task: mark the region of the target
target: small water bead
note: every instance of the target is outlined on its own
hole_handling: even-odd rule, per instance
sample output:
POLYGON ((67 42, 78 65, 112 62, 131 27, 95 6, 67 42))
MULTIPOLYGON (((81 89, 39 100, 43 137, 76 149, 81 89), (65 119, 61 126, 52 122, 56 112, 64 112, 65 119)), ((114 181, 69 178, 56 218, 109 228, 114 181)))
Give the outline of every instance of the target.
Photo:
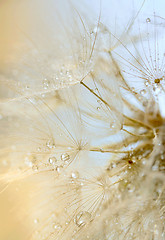
POLYGON ((131 88, 132 92, 135 92, 135 88, 133 87, 131 88))
POLYGON ((38 166, 36 164, 32 166, 32 170, 36 172, 38 171, 38 166))
POLYGON ((49 158, 48 161, 49 164, 55 164, 57 161, 56 157, 53 156, 49 158))
POLYGON ((71 177, 75 179, 78 178, 79 178, 79 172, 77 171, 73 172, 72 171, 71 177))
POLYGON ((140 92, 141 95, 145 95, 146 94, 146 90, 144 89, 143 88, 140 92))
POLYGON ((115 128, 116 124, 117 123, 113 122, 111 123, 110 124, 110 128, 113 129, 115 128))
POLYGON ((127 186, 128 193, 129 192, 133 192, 135 190, 135 186, 131 183, 130 182, 127 186))
POLYGON ((64 153, 62 154, 61 155, 61 160, 65 162, 70 160, 70 157, 68 153, 64 153))
POLYGON ((57 230, 59 230, 63 227, 61 225, 57 223, 53 223, 53 228, 57 230))
POLYGON ((56 171, 60 174, 62 172, 63 168, 63 166, 58 166, 56 169, 56 171))
POLYGON ((50 149, 55 148, 55 145, 54 140, 49 140, 46 144, 46 146, 50 149))
POLYGON ((50 82, 49 80, 45 78, 43 81, 43 87, 44 89, 48 89, 50 82))
POLYGON ((116 168, 116 163, 115 162, 111 162, 108 168, 108 170, 112 170, 112 169, 116 168))
POLYGON ((39 219, 34 219, 34 223, 37 224, 39 223, 39 219))
POLYGON ((148 79, 146 82, 145 80, 145 85, 148 86, 149 86, 149 84, 148 79))
POLYGON ((148 17, 146 20, 147 23, 150 23, 151 21, 150 17, 149 19, 148 17))
POLYGON ((91 221, 91 214, 89 212, 85 211, 83 212, 79 212, 81 213, 77 214, 76 218, 74 220, 77 226, 80 227, 81 227, 87 224, 91 221))

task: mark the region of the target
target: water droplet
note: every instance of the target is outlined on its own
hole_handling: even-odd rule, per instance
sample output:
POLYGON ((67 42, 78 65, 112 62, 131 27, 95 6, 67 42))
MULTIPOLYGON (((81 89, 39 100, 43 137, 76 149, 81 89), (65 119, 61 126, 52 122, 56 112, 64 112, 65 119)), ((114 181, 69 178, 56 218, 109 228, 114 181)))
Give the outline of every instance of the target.
POLYGON ((69 154, 65 153, 64 153, 62 154, 61 155, 61 160, 64 161, 64 162, 69 160, 70 158, 69 154))
POLYGON ((116 124, 114 123, 116 122, 112 122, 111 124, 110 122, 110 128, 114 129, 116 124))
POLYGON ((57 223, 53 223, 53 228, 57 230, 59 230, 63 227, 61 225, 57 223))
POLYGON ((32 166, 32 170, 36 172, 38 171, 38 166, 36 164, 32 166))
POLYGON ((49 164, 55 164, 56 161, 57 163, 57 161, 56 157, 53 156, 49 158, 48 161, 49 164))
POLYGON ((50 149, 55 148, 55 145, 54 140, 49 140, 46 144, 46 146, 50 149))
POLYGON ((116 163, 112 162, 111 162, 108 168, 108 170, 110 170, 116 168, 116 163))
POLYGON ((34 223, 37 224, 39 223, 39 220, 38 219, 34 219, 34 223))
POLYGON ((146 90, 144 89, 143 88, 140 92, 141 95, 145 95, 146 94, 146 90))
POLYGON ((89 212, 85 211, 84 212, 80 212, 76 217, 75 220, 74 220, 77 226, 80 227, 85 226, 83 225, 88 224, 91 220, 91 214, 89 212))
POLYGON ((73 172, 72 171, 71 177, 75 179, 79 177, 79 172, 77 171, 73 172))
POLYGON ((145 81, 145 85, 148 86, 149 84, 149 82, 147 81, 145 81))
POLYGON ((56 171, 60 174, 62 172, 63 168, 63 166, 58 166, 56 169, 56 171))
POLYGON ((149 19, 148 17, 146 20, 147 23, 150 23, 151 21, 150 17, 149 19))
POLYGON ((134 93, 135 89, 133 86, 131 89, 134 93))

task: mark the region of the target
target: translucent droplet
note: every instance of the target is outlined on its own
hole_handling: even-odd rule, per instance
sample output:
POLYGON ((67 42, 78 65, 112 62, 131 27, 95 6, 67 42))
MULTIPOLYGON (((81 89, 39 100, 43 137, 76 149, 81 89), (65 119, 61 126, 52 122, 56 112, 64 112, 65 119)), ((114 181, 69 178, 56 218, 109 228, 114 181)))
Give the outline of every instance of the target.
POLYGON ((149 84, 149 82, 147 81, 145 81, 145 85, 148 86, 149 84))
POLYGON ((49 164, 55 164, 56 161, 57 163, 57 161, 56 157, 53 157, 53 156, 49 158, 48 161, 49 164))
POLYGON ((62 172, 63 168, 63 166, 58 166, 56 169, 57 172, 60 173, 62 172))
POLYGON ((147 23, 150 23, 151 21, 150 17, 149 19, 148 17, 146 20, 147 23))
POLYGON ((80 227, 84 226, 84 225, 89 223, 91 220, 91 214, 89 212, 83 211, 85 212, 81 212, 76 216, 75 220, 74 220, 77 226, 80 227))
POLYGON ((146 90, 144 89, 143 88, 140 92, 141 96, 142 95, 146 94, 146 90))
POLYGON ((61 155, 61 160, 65 162, 65 161, 69 161, 70 158, 69 154, 65 153, 64 153, 62 154, 61 155))
POLYGON ((79 177, 79 172, 77 171, 73 172, 72 171, 71 177, 75 179, 79 177))
POLYGON ((112 122, 111 124, 110 122, 110 128, 114 129, 116 124, 114 123, 116 122, 112 122))
POLYGON ((108 169, 110 170, 116 168, 116 163, 115 162, 111 162, 108 169))
POLYGON ((43 81, 43 85, 44 89, 48 89, 50 83, 48 79, 47 81, 46 77, 43 81))
POLYGON ((55 148, 55 144, 53 140, 49 140, 46 144, 46 146, 50 149, 55 148))
POLYGON ((32 166, 32 170, 36 172, 38 171, 38 166, 36 164, 32 166))
POLYGON ((135 89, 133 86, 131 89, 134 93, 135 89))
POLYGON ((57 230, 59 230, 63 227, 61 225, 57 223, 53 223, 53 228, 57 230))
POLYGON ((38 219, 34 219, 34 223, 37 224, 39 223, 39 220, 38 219))

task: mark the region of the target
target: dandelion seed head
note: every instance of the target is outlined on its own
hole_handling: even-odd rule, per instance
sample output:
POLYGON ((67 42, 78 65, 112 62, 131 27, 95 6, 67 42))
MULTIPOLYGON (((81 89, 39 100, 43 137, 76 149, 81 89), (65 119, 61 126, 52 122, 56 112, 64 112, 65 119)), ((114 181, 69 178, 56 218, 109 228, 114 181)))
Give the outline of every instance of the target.
MULTIPOLYGON (((43 28, 36 31, 28 30, 29 23, 24 24, 32 39, 27 40, 29 48, 23 53, 18 54, 21 58, 20 64, 12 60, 3 73, 7 82, 0 80, 5 90, 5 102, 0 109, 3 115, 1 131, 1 146, 0 157, 5 160, 0 162, 0 193, 12 196, 15 212, 14 220, 25 219, 29 231, 27 235, 29 239, 44 239, 48 240, 61 239, 122 239, 145 239, 164 240, 164 207, 165 133, 163 108, 160 102, 164 100, 164 38, 163 18, 154 13, 149 14, 144 11, 146 2, 145 0, 140 7, 131 13, 129 21, 125 28, 124 15, 118 14, 119 19, 123 19, 123 31, 119 31, 122 22, 119 29, 115 23, 118 19, 110 14, 112 24, 106 26, 101 10, 94 23, 89 21, 92 14, 88 16, 80 8, 79 4, 71 5, 73 10, 64 5, 68 12, 57 12, 57 23, 50 22, 52 11, 43 21, 43 28)), ((36 17, 32 28, 36 26, 41 17, 43 9, 37 9, 36 17)), ((32 2, 24 5, 31 11, 33 6, 32 2)), ((61 6, 58 2, 56 9, 61 6)), ((116 12, 120 11, 117 5, 116 12)))

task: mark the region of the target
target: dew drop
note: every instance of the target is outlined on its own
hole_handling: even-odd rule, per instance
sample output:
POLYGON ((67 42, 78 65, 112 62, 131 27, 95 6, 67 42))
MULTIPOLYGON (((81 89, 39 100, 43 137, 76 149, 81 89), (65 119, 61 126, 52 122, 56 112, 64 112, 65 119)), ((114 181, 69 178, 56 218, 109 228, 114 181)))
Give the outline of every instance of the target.
POLYGON ((49 140, 46 144, 46 146, 50 149, 55 148, 55 144, 53 140, 49 140))
POLYGON ((145 85, 148 86, 149 84, 149 82, 147 81, 145 81, 145 85))
POLYGON ((50 83, 48 79, 47 81, 46 77, 43 81, 43 87, 44 89, 48 89, 50 83))
POLYGON ((69 154, 65 153, 64 153, 62 154, 61 155, 61 160, 64 161, 64 162, 69 160, 70 158, 69 154))
POLYGON ((131 88, 132 92, 135 92, 135 88, 133 87, 131 88))
POLYGON ((61 225, 57 223, 53 223, 53 228, 57 230, 59 230, 63 227, 61 225))
POLYGON ((38 171, 38 166, 36 164, 32 166, 32 170, 36 172, 38 171))
POLYGON ((74 220, 77 226, 80 227, 81 227, 87 224, 91 221, 91 214, 89 212, 85 211, 84 212, 80 212, 76 217, 74 220))
POLYGON ((63 168, 63 166, 58 166, 56 169, 57 172, 60 173, 62 172, 63 168))
POLYGON ((73 172, 72 171, 71 177, 75 179, 78 178, 79 178, 79 172, 77 171, 73 172))
POLYGON ((140 92, 141 95, 145 95, 146 94, 146 90, 144 89, 143 88, 140 92))
POLYGON ((115 128, 115 122, 111 122, 113 123, 110 123, 110 128, 113 129, 115 128))
POLYGON ((150 17, 149 19, 148 17, 146 20, 147 23, 150 23, 151 21, 150 17))
POLYGON ((112 169, 116 168, 116 163, 115 162, 111 162, 108 168, 108 170, 112 170, 112 169))
POLYGON ((34 223, 37 224, 39 223, 39 220, 38 219, 34 219, 34 223))
POLYGON ((49 158, 48 161, 49 164, 55 164, 56 161, 57 163, 57 161, 56 157, 53 156, 49 158))

